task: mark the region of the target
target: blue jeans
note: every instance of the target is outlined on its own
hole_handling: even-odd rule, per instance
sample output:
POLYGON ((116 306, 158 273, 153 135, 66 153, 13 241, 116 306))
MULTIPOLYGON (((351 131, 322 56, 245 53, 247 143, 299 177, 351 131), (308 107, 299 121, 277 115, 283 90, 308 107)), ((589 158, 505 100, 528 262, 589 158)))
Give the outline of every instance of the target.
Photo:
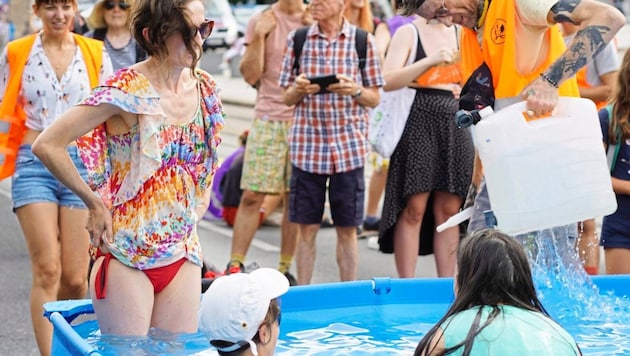
MULTIPOLYGON (((12 192, 13 210, 29 204, 43 202, 52 202, 61 206, 81 208, 85 209, 86 207, 82 200, 70 190, 58 181, 32 152, 31 145, 23 145, 19 148, 16 160, 15 172, 12 177, 12 192)), ((87 181, 87 171, 79 156, 77 146, 68 146, 68 152, 83 179, 87 181)))

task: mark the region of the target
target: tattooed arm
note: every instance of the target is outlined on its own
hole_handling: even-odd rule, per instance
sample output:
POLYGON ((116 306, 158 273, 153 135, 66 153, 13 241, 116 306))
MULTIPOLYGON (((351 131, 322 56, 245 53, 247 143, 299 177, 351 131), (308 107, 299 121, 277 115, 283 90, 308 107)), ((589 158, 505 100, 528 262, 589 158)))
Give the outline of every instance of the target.
POLYGON ((549 10, 548 19, 549 23, 559 23, 568 22, 578 25, 580 28, 566 50, 542 75, 523 90, 523 97, 528 101, 528 109, 532 110, 537 116, 551 112, 557 103, 558 95, 556 88, 566 80, 576 74, 579 69, 583 67, 595 57, 614 37, 618 31, 625 23, 625 17, 618 10, 611 6, 596 0, 560 0, 549 10))

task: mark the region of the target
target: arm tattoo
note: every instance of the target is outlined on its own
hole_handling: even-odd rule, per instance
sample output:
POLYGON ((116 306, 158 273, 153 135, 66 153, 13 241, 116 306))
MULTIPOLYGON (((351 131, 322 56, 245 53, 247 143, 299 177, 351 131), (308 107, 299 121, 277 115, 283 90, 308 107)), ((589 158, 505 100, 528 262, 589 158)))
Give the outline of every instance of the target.
POLYGON ((611 31, 610 27, 604 26, 589 26, 582 29, 577 32, 572 43, 565 53, 545 71, 546 75, 552 80, 558 83, 576 74, 578 70, 582 68, 604 49, 607 44, 602 35, 611 31))
POLYGON ((567 22, 575 24, 573 20, 570 15, 572 14, 575 8, 579 5, 581 0, 560 0, 555 4, 554 4, 550 10, 552 12, 554 21, 557 23, 562 23, 567 22))

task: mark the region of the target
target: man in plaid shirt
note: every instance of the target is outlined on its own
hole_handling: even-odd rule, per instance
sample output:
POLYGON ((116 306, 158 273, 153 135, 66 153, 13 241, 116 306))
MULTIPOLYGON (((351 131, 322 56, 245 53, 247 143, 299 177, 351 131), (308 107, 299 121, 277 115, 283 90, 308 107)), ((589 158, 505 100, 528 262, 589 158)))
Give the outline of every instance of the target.
POLYGON ((364 179, 364 165, 369 148, 367 139, 368 109, 377 105, 379 101, 379 89, 384 83, 381 73, 380 61, 373 36, 368 34, 365 67, 361 70, 355 42, 357 28, 349 23, 344 17, 345 0, 312 0, 311 7, 314 24, 309 27, 298 62, 301 73, 294 73, 294 39, 295 31, 289 34, 278 85, 284 89, 283 100, 287 105, 295 105, 294 120, 289 136, 289 153, 292 166, 290 187, 289 220, 298 224, 300 238, 296 255, 298 284, 307 284, 311 282, 315 256, 315 240, 323 214, 327 187, 331 212, 337 232, 337 258, 341 281, 356 280, 358 256, 356 229, 363 220, 365 184, 364 179), (338 82, 327 86, 327 93, 317 94, 323 88, 307 79, 328 75, 336 75, 338 82))

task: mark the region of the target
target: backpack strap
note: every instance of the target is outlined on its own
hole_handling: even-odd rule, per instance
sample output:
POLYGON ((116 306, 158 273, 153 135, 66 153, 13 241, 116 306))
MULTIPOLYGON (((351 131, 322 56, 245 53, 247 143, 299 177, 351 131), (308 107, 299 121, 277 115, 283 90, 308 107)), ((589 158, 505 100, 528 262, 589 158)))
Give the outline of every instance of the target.
POLYGON ((306 38, 309 27, 304 27, 296 30, 294 37, 294 44, 293 48, 294 56, 293 73, 298 76, 300 69, 299 60, 306 38))
POLYGON ((355 34, 355 48, 359 58, 359 67, 362 73, 363 73, 366 63, 367 52, 367 48, 368 32, 364 30, 357 27, 355 34))
MULTIPOLYGON (((367 50, 368 32, 359 28, 356 28, 355 37, 355 49, 359 58, 359 68, 363 74, 363 72, 366 64, 367 50)), ((295 75, 299 74, 299 59, 301 55, 304 44, 305 43, 309 27, 304 27, 296 30, 294 37, 294 44, 293 48, 294 56, 293 72, 295 75)))
POLYGON ((103 41, 105 40, 105 38, 107 30, 106 28, 97 28, 99 29, 95 29, 93 32, 92 38, 103 41))
MULTIPOLYGON (((612 174, 613 170, 614 170, 620 149, 621 133, 618 128, 615 133, 617 137, 616 144, 612 145, 608 144, 607 152, 606 157, 607 155, 607 160, 610 173, 612 174)), ((609 132, 612 125, 613 117, 613 113, 612 106, 610 103, 606 108, 608 115, 608 120, 609 132)))

